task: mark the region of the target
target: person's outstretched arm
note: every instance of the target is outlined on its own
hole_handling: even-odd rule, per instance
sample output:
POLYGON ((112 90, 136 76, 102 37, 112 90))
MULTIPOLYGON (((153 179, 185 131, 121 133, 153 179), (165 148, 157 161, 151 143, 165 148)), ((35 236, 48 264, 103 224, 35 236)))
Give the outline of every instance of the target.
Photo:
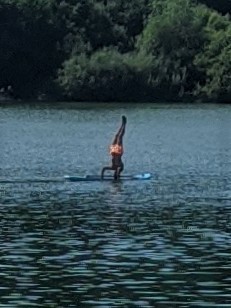
POLYGON ((113 168, 108 166, 109 167, 104 167, 101 172, 101 180, 102 180, 104 176, 104 172, 107 170, 113 170, 113 168))

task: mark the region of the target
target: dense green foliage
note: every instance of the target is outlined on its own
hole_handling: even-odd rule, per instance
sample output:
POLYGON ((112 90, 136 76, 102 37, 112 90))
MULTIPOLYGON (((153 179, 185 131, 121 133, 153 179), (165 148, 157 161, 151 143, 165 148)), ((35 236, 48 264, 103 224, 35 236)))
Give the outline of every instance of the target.
POLYGON ((214 9, 223 14, 231 13, 231 0, 198 0, 199 3, 205 4, 209 7, 214 9))
POLYGON ((32 99, 36 98, 53 99, 108 101, 119 101, 194 100, 198 99, 220 101, 231 101, 231 22, 229 14, 231 10, 231 0, 132 0, 128 1, 114 0, 0 0, 0 88, 12 87, 12 95, 16 98, 32 99))

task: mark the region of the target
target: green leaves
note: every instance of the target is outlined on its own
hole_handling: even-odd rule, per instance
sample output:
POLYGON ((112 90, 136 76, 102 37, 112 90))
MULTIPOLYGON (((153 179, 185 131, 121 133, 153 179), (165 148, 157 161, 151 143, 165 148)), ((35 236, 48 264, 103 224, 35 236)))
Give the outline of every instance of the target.
POLYGON ((214 9, 223 14, 231 13, 231 0, 199 0, 197 1, 207 5, 209 7, 214 9))
POLYGON ((123 55, 116 51, 111 49, 104 49, 94 53, 92 56, 88 57, 84 54, 76 56, 65 62, 63 69, 59 73, 58 82, 64 90, 66 95, 69 99, 101 101, 118 101, 135 99, 139 86, 137 82, 135 92, 134 90, 135 75, 138 73, 130 55, 123 55))
POLYGON ((203 52, 199 53, 195 59, 195 63, 202 74, 203 73, 205 76, 205 80, 197 86, 195 93, 203 95, 211 99, 223 101, 230 101, 231 89, 231 25, 230 21, 226 18, 222 17, 216 13, 212 13, 210 17, 206 28, 207 36, 207 40, 203 50, 203 52))
POLYGON ((156 89, 165 89, 169 89, 169 98, 182 97, 186 92, 190 93, 192 89, 196 73, 195 72, 196 69, 193 64, 194 56, 202 49, 204 38, 204 32, 203 30, 204 22, 197 10, 197 7, 193 5, 188 0, 175 0, 173 1, 154 2, 153 9, 153 13, 137 44, 138 51, 142 51, 153 56, 153 71, 150 76, 149 81, 156 89))
POLYGON ((211 0, 194 1, 190 0, 132 0, 128 1, 116 0, 8 0, 0 0, 0 72, 0 88, 12 86, 15 97, 24 98, 36 98, 41 94, 57 93, 62 98, 77 100, 125 101, 184 100, 201 98, 206 100, 229 101, 231 96, 230 82, 231 62, 231 22, 229 16, 223 16, 198 2, 202 2, 224 13, 229 11, 230 0, 215 1, 211 0))
POLYGON ((151 54, 153 59, 152 66, 148 80, 154 91, 162 95, 159 90, 164 89, 168 89, 168 93, 167 98, 172 99, 176 98, 190 97, 194 96, 196 98, 201 95, 205 98, 212 99, 217 99, 225 97, 230 97, 230 51, 231 47, 230 30, 230 21, 227 17, 223 17, 217 13, 210 10, 203 6, 196 5, 187 0, 166 0, 153 2, 153 11, 148 23, 137 43, 138 52, 142 52, 147 54, 151 54))

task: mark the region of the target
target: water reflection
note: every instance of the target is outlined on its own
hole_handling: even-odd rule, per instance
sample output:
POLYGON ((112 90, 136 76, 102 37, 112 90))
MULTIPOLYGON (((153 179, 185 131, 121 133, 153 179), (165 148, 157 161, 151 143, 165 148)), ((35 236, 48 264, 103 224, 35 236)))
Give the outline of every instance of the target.
MULTIPOLYGON (((40 121, 44 113, 43 109, 31 112, 30 117, 35 117, 35 124, 26 115, 24 109, 5 111, 9 121, 4 122, 9 139, 5 144, 5 153, 14 148, 14 137, 19 139, 18 131, 11 134, 16 125, 15 118, 19 132, 29 126, 31 135, 21 137, 17 155, 13 151, 6 163, 6 156, 1 161, 1 179, 14 179, 17 175, 22 181, 0 182, 0 277, 0 307, 176 307, 231 307, 231 280, 229 275, 231 264, 230 250, 231 244, 231 168, 227 158, 231 151, 228 143, 219 141, 214 146, 215 136, 206 133, 214 129, 209 126, 211 116, 216 123, 227 118, 227 109, 219 109, 216 114, 211 110, 208 118, 202 111, 192 109, 170 110, 165 108, 157 110, 149 109, 141 109, 137 119, 134 111, 125 110, 130 114, 129 118, 139 124, 139 134, 144 137, 141 143, 145 153, 132 153, 126 164, 126 173, 149 169, 155 175, 151 181, 143 182, 68 183, 61 180, 61 175, 88 170, 98 172, 100 162, 89 156, 89 145, 84 140, 89 138, 99 118, 102 122, 97 126, 101 134, 104 130, 106 111, 97 111, 96 117, 74 109, 70 110, 64 108, 61 123, 56 124, 62 110, 55 112, 46 111, 46 117, 40 121), (45 138, 44 144, 48 144, 52 140, 55 146, 65 145, 63 152, 44 146, 44 152, 35 152, 41 141, 37 141, 40 134, 45 138), (148 130, 159 135, 162 149, 158 150, 146 138, 148 130), (177 148, 171 148, 173 136, 178 141, 184 137, 181 143, 184 150, 176 156, 177 148), (33 176, 48 177, 58 181, 25 181, 33 176), (34 138, 34 155, 28 156, 28 142, 34 138), (78 136, 78 146, 82 149, 81 156, 73 145, 73 136, 78 136), (194 145, 198 140, 200 147, 197 151, 187 142, 189 134, 194 145), (206 134, 206 143, 199 133, 199 127, 206 134), (175 126, 173 135, 169 136, 171 125, 175 126), (81 134, 76 132, 76 118, 81 134), (150 121, 147 128, 142 117, 150 121), (197 120, 191 121, 191 115, 197 115, 197 120), (51 132, 52 138, 45 132, 48 127, 51 132), (142 157, 141 161, 137 161, 137 156, 142 157), (51 156, 56 150, 57 156, 51 156), (40 128, 41 121, 45 128, 40 128), (151 116, 156 120, 151 122, 151 116), (59 133, 55 137, 56 129, 59 133)), ((127 140, 128 152, 137 137, 138 131, 130 131, 131 140, 127 140)), ((101 148, 101 137, 96 137, 96 143, 101 148)), ((96 150, 95 157, 100 157, 101 150, 96 150)), ((110 110, 113 122, 115 115, 110 110)))
MULTIPOLYGON (((69 188, 67 183, 43 185, 43 192, 38 197, 31 193, 39 189, 39 183, 27 186, 8 185, 9 198, 4 200, 0 212, 1 218, 0 222, 1 274, 4 284, 1 288, 1 305, 5 307, 47 306, 74 307, 81 305, 98 307, 119 306, 139 306, 150 307, 170 305, 174 307, 196 307, 210 305, 227 305, 231 302, 229 272, 231 264, 230 250, 231 244, 230 227, 231 199, 198 198, 198 189, 179 189, 186 179, 179 176, 174 182, 178 181, 177 190, 173 191, 173 179, 156 180, 143 184, 126 183, 86 185, 84 192, 83 186, 76 184, 76 190, 69 188), (16 197, 12 192, 17 191, 16 197)), ((206 197, 211 192, 204 190, 206 197)), ((191 184, 188 178, 188 185, 193 185, 195 178, 191 184)))

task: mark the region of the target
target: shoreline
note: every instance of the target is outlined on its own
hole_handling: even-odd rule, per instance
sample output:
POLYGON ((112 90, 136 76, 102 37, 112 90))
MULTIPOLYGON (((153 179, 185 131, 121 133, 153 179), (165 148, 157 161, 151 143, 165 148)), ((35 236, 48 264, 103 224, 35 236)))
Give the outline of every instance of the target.
POLYGON ((69 100, 61 99, 63 100, 55 99, 40 100, 38 99, 16 99, 4 97, 0 97, 0 106, 3 105, 14 105, 21 104, 19 105, 34 104, 41 104, 41 105, 45 104, 49 104, 53 105, 58 104, 64 104, 62 103, 69 104, 83 104, 87 105, 92 104, 111 105, 118 104, 131 105, 144 104, 142 105, 150 104, 154 104, 152 105, 158 104, 162 105, 171 104, 178 104, 183 105, 192 104, 201 104, 206 105, 217 104, 215 105, 223 104, 227 105, 231 104, 231 98, 230 101, 208 100, 195 99, 195 100, 183 100, 176 101, 178 100, 173 100, 171 101, 166 99, 166 100, 157 99, 154 101, 149 100, 149 101, 145 100, 145 101, 112 101, 114 100, 108 101, 84 101, 86 100, 80 101, 69 100))

